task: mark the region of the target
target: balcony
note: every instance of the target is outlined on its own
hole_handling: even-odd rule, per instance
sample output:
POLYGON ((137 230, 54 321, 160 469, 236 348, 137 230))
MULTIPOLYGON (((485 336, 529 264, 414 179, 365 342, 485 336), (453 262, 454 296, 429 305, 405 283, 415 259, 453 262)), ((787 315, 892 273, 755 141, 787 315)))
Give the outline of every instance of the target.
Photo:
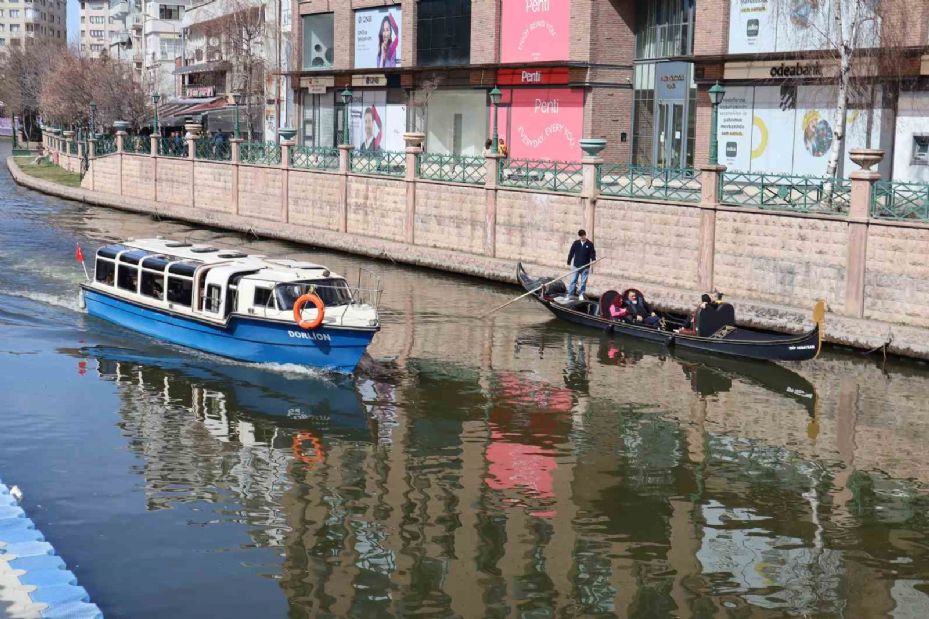
POLYGON ((121 17, 128 14, 129 8, 127 0, 121 0, 119 1, 110 3, 109 12, 109 16, 113 18, 121 17))

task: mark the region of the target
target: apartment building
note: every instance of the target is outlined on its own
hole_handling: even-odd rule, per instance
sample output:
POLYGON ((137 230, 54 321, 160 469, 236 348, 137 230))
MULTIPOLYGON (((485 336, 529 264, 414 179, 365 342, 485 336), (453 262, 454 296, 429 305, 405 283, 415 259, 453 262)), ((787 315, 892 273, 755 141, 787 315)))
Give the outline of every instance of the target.
POLYGON ((66 0, 0 0, 0 50, 10 46, 24 45, 26 39, 45 38, 65 43, 67 39, 66 0))
POLYGON ((124 29, 121 12, 122 8, 128 6, 127 2, 117 2, 112 13, 109 0, 81 0, 80 5, 80 31, 79 44, 82 55, 89 57, 97 57, 110 54, 110 45, 124 29))
POLYGON ((142 12, 138 20, 142 34, 141 45, 141 54, 145 61, 142 67, 144 83, 150 86, 150 90, 165 94, 170 97, 179 94, 179 83, 174 71, 183 54, 182 34, 185 12, 192 3, 191 0, 170 0, 170 2, 162 2, 146 1, 142 12))

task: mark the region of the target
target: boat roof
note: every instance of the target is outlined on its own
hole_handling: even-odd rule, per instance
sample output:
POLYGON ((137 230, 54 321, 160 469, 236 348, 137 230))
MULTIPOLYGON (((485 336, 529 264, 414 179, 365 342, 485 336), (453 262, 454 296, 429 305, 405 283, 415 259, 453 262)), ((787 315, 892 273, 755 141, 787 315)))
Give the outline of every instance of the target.
POLYGON ((158 238, 151 239, 132 239, 116 244, 102 247, 99 251, 109 249, 108 253, 137 255, 141 252, 150 255, 161 255, 171 258, 173 262, 184 262, 199 265, 224 265, 218 267, 231 273, 249 271, 254 279, 277 282, 331 278, 342 278, 338 274, 330 272, 325 266, 312 262, 281 258, 272 258, 259 254, 248 254, 237 250, 186 241, 158 238))

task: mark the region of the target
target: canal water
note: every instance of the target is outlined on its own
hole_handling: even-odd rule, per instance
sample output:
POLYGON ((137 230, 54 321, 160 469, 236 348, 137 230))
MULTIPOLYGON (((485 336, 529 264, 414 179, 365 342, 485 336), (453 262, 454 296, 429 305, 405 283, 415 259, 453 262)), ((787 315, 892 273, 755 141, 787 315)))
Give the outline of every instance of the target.
POLYGON ((15 186, 4 169, 0 187, 0 478, 23 489, 25 508, 108 617, 553 617, 557 616, 704 617, 840 616, 844 617, 929 617, 928 371, 923 365, 832 350, 803 365, 766 365, 669 354, 666 350, 560 324, 531 301, 521 301, 483 321, 475 316, 519 293, 512 287, 216 231, 58 200, 15 186), (161 344, 81 314, 75 288, 83 276, 73 257, 76 242, 88 256, 103 242, 153 235, 191 239, 263 253, 309 258, 351 275, 364 266, 380 272, 383 327, 357 377, 340 377, 292 368, 240 364, 161 344))

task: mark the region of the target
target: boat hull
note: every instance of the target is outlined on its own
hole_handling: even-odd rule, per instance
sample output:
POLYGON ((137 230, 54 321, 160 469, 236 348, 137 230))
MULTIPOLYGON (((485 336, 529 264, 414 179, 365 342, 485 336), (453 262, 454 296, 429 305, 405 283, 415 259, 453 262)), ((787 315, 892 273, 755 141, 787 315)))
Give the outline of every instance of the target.
POLYGON ((246 362, 261 363, 292 364, 342 372, 352 372, 358 364, 377 330, 322 327, 309 332, 291 324, 233 315, 225 325, 217 325, 141 305, 85 287, 82 290, 88 314, 159 340, 205 352, 246 362))

